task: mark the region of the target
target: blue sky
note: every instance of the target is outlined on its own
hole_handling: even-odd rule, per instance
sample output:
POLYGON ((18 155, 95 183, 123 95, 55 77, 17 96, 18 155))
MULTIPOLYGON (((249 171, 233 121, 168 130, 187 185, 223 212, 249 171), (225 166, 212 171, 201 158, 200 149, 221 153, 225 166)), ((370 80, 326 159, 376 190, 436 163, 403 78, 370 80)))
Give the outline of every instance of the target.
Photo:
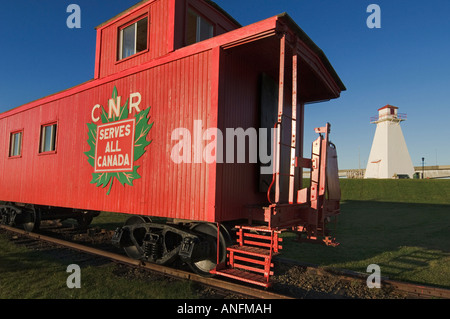
MULTIPOLYGON (((262 1, 258 0, 217 0, 216 2, 244 26, 286 11, 325 53, 347 88, 339 99, 306 106, 305 145, 308 155, 311 141, 316 138, 313 128, 330 122, 332 126, 332 141, 337 145, 340 168, 362 168, 366 166, 375 129, 375 125, 369 123, 369 117, 377 115, 377 109, 387 104, 399 106, 399 112, 407 113, 409 119, 401 124, 414 166, 419 166, 424 156, 426 165, 450 165, 450 101, 448 95, 450 88, 450 0, 421 1, 391 0, 319 0, 315 1, 295 0, 262 1), (369 29, 366 24, 368 4, 379 4, 381 11, 381 29, 369 29)), ((137 0, 73 0, 69 1, 53 0, 20 0, 3 2, 0 12, 0 75, 0 112, 82 83, 92 78, 94 70, 96 26, 138 2, 137 0), (81 29, 69 29, 66 25, 67 14, 66 9, 71 2, 81 6, 81 29)))

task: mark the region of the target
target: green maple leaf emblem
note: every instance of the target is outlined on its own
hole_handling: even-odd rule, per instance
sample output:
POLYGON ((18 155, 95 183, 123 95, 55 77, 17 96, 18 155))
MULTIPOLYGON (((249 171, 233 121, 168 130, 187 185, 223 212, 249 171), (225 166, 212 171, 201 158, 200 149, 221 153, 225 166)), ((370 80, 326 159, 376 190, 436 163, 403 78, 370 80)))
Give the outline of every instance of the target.
MULTIPOLYGON (((146 151, 145 148, 153 141, 147 141, 147 136, 153 125, 148 123, 150 107, 134 115, 136 123, 135 127, 134 150, 134 161, 138 160, 146 151)), ((106 172, 92 173, 92 179, 90 183, 94 184, 98 187, 102 186, 104 188, 109 185, 107 195, 111 194, 110 193, 115 178, 124 186, 126 184, 132 186, 135 179, 141 178, 137 171, 140 166, 133 165, 133 172, 106 172)), ((88 158, 88 163, 93 167, 95 167, 95 154, 97 139, 97 125, 93 123, 87 123, 88 131, 88 143, 90 147, 89 151, 84 153, 88 158)), ((102 124, 123 120, 128 118, 129 114, 128 106, 129 100, 127 99, 126 103, 120 107, 120 112, 118 116, 113 112, 112 117, 108 119, 108 114, 102 106, 101 118, 102 124)), ((118 95, 116 87, 114 87, 112 96, 117 106, 117 97, 118 95)))

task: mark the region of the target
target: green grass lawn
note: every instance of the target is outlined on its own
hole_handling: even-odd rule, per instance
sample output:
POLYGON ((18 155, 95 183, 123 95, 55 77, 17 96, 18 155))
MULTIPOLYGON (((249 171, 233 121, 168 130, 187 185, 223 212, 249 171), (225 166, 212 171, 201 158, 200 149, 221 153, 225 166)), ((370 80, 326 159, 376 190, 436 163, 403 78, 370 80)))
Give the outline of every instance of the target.
POLYGON ((24 247, 11 244, 5 236, 0 233, 0 299, 193 299, 197 298, 195 284, 187 281, 181 281, 175 280, 169 281, 159 276, 130 276, 121 272, 117 265, 110 263, 98 266, 81 266, 81 288, 75 288, 69 289, 66 282, 71 273, 67 273, 67 267, 74 262, 69 253, 64 256, 56 255, 50 251, 40 251, 30 250, 24 247))
POLYGON ((324 266, 341 268, 364 272, 370 264, 380 265, 382 275, 392 279, 450 288, 450 180, 341 180, 342 198, 341 211, 335 235, 340 246, 334 248, 304 243, 300 244, 293 242, 288 235, 284 243, 283 256, 324 266))

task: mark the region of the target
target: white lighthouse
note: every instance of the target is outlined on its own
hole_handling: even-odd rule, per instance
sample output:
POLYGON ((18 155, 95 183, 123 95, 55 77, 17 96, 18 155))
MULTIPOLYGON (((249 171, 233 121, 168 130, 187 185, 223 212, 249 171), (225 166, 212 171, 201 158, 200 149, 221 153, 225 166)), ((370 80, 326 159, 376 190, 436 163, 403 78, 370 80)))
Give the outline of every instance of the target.
POLYGON ((415 171, 405 141, 400 125, 402 121, 406 120, 406 114, 402 113, 398 113, 398 107, 387 105, 378 110, 378 116, 371 118, 371 122, 377 125, 364 178, 376 178, 381 179, 385 178, 406 177, 412 178, 415 171))

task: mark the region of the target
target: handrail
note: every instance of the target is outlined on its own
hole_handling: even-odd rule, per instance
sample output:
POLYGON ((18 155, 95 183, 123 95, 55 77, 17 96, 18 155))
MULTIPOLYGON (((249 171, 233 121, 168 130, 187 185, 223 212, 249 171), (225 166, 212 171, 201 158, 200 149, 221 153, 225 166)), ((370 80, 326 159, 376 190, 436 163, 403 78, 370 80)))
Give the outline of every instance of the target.
POLYGON ((403 120, 407 120, 407 113, 398 113, 396 114, 388 114, 380 116, 374 116, 370 117, 370 121, 371 123, 379 121, 385 119, 390 119, 394 120, 396 119, 403 120))

